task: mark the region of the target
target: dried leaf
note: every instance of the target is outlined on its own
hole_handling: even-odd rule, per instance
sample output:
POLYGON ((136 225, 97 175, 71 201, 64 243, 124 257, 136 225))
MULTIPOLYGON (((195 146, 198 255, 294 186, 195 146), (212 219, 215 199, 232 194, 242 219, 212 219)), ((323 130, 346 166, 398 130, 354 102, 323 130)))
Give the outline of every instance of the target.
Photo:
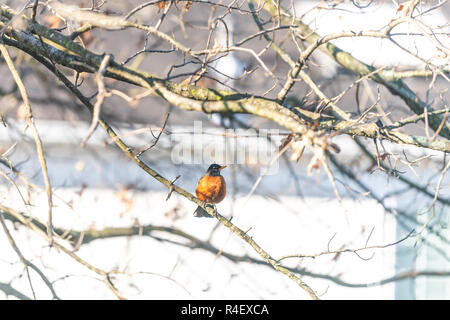
POLYGON ((169 0, 165 1, 162 1, 155 4, 158 8, 158 13, 160 13, 160 11, 165 9, 167 5, 167 1, 169 0))
POLYGON ((285 137, 281 142, 281 143, 279 147, 279 151, 280 151, 291 141, 294 136, 294 135, 295 134, 291 133, 285 137))
POLYGON ((404 6, 405 5, 401 4, 398 6, 398 8, 396 12, 397 13, 403 10, 404 6))
POLYGON ((298 140, 292 143, 291 145, 292 151, 293 149, 292 154, 290 158, 291 161, 298 161, 301 157, 306 147, 306 143, 305 140, 301 139, 303 140, 298 140))
POLYGON ((202 79, 201 78, 200 72, 202 71, 199 71, 192 75, 191 75, 184 80, 183 79, 182 84, 186 85, 191 84, 202 79))
POLYGON ((115 196, 118 197, 119 201, 125 205, 125 210, 120 213, 121 217, 132 209, 134 201, 132 196, 129 191, 129 188, 125 186, 119 185, 116 186, 121 190, 115 193, 115 196))
POLYGON ((406 16, 411 13, 415 6, 415 1, 413 0, 409 0, 399 5, 398 9, 397 9, 396 13, 402 12, 402 16, 406 16))
POLYGON ((175 221, 180 219, 181 218, 180 211, 179 207, 177 206, 175 207, 174 207, 168 211, 164 213, 164 216, 168 218, 172 221, 175 221))
POLYGON ((339 146, 334 143, 330 142, 328 142, 327 145, 327 149, 332 151, 336 153, 340 153, 341 150, 339 146))
POLYGON ((307 174, 311 175, 313 170, 318 169, 320 169, 321 165, 322 162, 325 161, 325 154, 324 149, 325 145, 323 146, 313 146, 313 154, 314 154, 309 164, 308 163, 307 174))
POLYGON ((193 2, 192 0, 187 0, 189 1, 186 1, 185 9, 186 11, 189 10, 189 9, 191 6, 193 2))
POLYGON ((62 22, 64 22, 56 15, 49 15, 51 16, 46 16, 45 19, 44 19, 50 29, 58 28, 62 26, 62 22))
POLYGON ((320 169, 320 163, 319 159, 315 156, 313 156, 313 157, 309 163, 307 168, 307 172, 308 176, 311 176, 313 172, 313 170, 318 169, 320 169))

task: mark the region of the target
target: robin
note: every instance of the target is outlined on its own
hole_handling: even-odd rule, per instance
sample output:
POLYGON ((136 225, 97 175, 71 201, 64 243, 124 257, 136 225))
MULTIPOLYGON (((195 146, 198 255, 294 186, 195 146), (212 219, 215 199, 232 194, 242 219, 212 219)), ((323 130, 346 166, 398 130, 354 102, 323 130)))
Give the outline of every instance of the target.
MULTIPOLYGON (((211 164, 206 172, 199 181, 196 190, 196 194, 199 199, 205 203, 213 205, 214 211, 216 209, 214 204, 221 202, 225 198, 226 194, 226 184, 224 178, 220 175, 220 171, 227 166, 221 166, 217 164, 211 164)), ((212 217, 200 206, 198 206, 194 213, 194 216, 199 217, 212 217)))

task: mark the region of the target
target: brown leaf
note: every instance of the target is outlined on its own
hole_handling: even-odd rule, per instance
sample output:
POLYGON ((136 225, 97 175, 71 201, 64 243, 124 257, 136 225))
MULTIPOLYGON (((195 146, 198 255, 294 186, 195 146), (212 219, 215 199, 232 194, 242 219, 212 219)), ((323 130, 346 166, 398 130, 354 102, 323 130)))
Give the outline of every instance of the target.
MULTIPOLYGON (((85 46, 88 46, 94 39, 94 35, 93 37, 92 33, 90 29, 89 31, 83 32, 80 36, 85 46)), ((84 25, 84 24, 85 23, 81 24, 84 25)))
POLYGON ((298 161, 301 157, 304 151, 306 146, 306 142, 303 140, 297 140, 291 144, 292 152, 292 154, 290 158, 291 161, 298 161))
POLYGON ((190 76, 181 82, 182 84, 187 85, 197 81, 197 82, 202 80, 201 79, 200 71, 198 71, 198 72, 190 76))
POLYGON ((79 191, 75 192, 79 197, 81 197, 84 191, 87 187, 87 186, 86 184, 82 184, 82 185, 79 191))
POLYGON ((281 143, 279 147, 279 151, 280 151, 291 141, 294 136, 294 133, 291 133, 285 137, 281 142, 281 143))
POLYGON ((320 160, 315 156, 313 156, 309 164, 308 163, 307 171, 307 175, 310 176, 312 175, 313 170, 316 170, 320 168, 320 160))
POLYGON ((62 22, 64 22, 56 15, 52 15, 50 16, 46 16, 45 19, 44 19, 47 24, 48 22, 48 27, 51 29, 58 28, 62 26, 62 22))
POLYGON ((211 80, 206 78, 199 78, 201 79, 197 80, 196 84, 198 87, 207 88, 210 83, 211 85, 211 80))
POLYGON ((165 1, 162 1, 155 4, 158 8, 158 13, 162 10, 164 10, 167 5, 167 1, 169 0, 165 1))
POLYGON ((119 199, 119 201, 125 205, 125 210, 120 213, 121 217, 127 213, 132 209, 134 201, 128 186, 117 185, 118 190, 120 191, 115 192, 115 196, 119 199))
POLYGON ((186 3, 185 8, 186 11, 189 10, 189 9, 191 6, 193 2, 192 0, 188 0, 186 3))
POLYGON ((396 12, 397 13, 402 12, 402 16, 406 16, 411 13, 415 6, 415 2, 414 0, 410 0, 405 2, 404 2, 401 4, 399 6, 396 12))

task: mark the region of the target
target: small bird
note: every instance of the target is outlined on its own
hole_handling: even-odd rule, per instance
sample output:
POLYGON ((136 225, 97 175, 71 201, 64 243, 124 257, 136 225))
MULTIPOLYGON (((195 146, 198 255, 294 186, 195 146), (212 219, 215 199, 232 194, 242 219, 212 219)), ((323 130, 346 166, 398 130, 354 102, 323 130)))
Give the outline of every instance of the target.
MULTIPOLYGON (((214 211, 216 209, 214 204, 221 202, 225 198, 226 194, 226 183, 224 178, 220 175, 220 171, 227 166, 221 166, 217 164, 211 164, 206 172, 199 181, 196 190, 196 194, 199 199, 205 203, 213 205, 214 211)), ((198 206, 194 213, 194 217, 212 217, 200 206, 198 206)))

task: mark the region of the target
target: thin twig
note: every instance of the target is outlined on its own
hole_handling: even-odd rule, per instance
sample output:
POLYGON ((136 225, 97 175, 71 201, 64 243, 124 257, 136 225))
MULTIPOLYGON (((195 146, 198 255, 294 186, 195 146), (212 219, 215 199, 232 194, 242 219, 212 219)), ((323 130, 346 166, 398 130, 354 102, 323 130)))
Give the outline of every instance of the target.
POLYGON ((52 209, 53 205, 52 196, 52 190, 50 181, 48 173, 47 165, 44 153, 43 148, 42 142, 38 131, 34 123, 34 121, 31 107, 26 89, 12 61, 6 48, 3 44, 0 44, 0 50, 5 60, 14 79, 17 84, 23 100, 26 111, 26 120, 27 126, 31 128, 32 130, 36 146, 38 156, 41 166, 45 184, 48 202, 48 217, 47 232, 49 244, 51 245, 53 241, 52 224, 52 209))
POLYGON ((283 256, 277 259, 277 261, 280 261, 291 258, 315 258, 323 255, 336 254, 351 252, 356 254, 357 252, 372 249, 382 249, 399 244, 412 236, 414 230, 411 230, 406 236, 394 242, 388 244, 382 245, 367 246, 367 241, 365 246, 358 248, 354 249, 346 248, 348 249, 333 250, 327 249, 329 250, 313 254, 292 254, 283 256))
POLYGON ((104 57, 101 63, 98 71, 96 75, 96 79, 98 88, 97 98, 94 107, 92 121, 88 133, 81 143, 81 147, 84 147, 87 141, 95 130, 98 124, 100 114, 100 110, 104 100, 107 93, 104 82, 104 74, 112 56, 107 54, 104 57))

